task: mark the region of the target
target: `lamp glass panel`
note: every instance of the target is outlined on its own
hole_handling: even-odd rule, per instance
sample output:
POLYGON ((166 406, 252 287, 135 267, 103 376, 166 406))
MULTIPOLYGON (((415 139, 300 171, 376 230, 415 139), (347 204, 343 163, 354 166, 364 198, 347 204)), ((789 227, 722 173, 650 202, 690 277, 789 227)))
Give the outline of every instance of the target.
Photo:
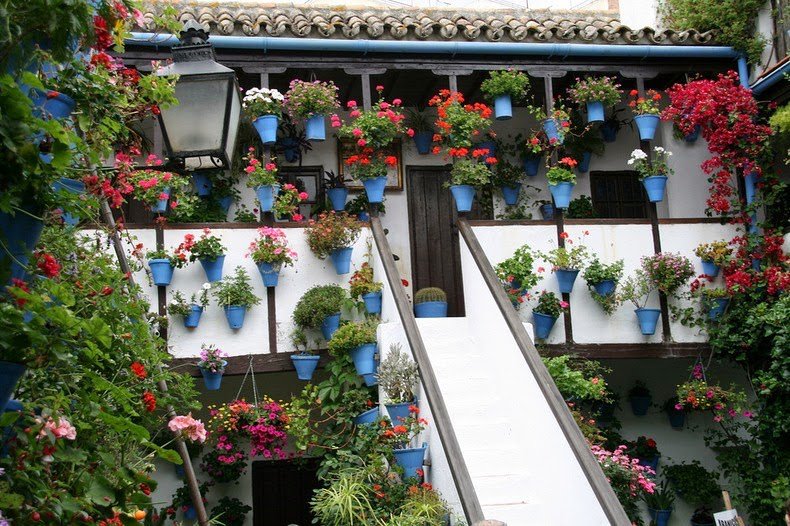
POLYGON ((162 112, 162 118, 173 154, 177 156, 189 152, 213 150, 219 152, 223 151, 222 137, 229 79, 224 77, 195 80, 183 76, 176 85, 175 95, 180 103, 162 112))

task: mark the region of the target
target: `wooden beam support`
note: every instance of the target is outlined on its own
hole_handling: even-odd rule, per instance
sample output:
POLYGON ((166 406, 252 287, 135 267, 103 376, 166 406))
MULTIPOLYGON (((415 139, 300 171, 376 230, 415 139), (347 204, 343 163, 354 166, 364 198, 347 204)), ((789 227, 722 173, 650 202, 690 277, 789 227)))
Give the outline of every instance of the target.
POLYGON ((611 359, 670 358, 695 358, 700 355, 707 356, 712 351, 707 343, 642 343, 620 344, 575 344, 551 344, 540 347, 541 351, 551 355, 560 355, 571 354, 593 359, 611 359))
MULTIPOLYGON (((290 357, 297 352, 278 352, 274 353, 252 355, 253 373, 269 373, 295 371, 290 357)), ((199 357, 173 358, 170 363, 170 368, 175 371, 190 375, 194 377, 200 377, 201 373, 195 364, 199 357)), ((225 376, 244 375, 250 366, 250 355, 226 357, 228 364, 225 369, 225 376)), ((317 351, 321 358, 319 362, 319 368, 323 367, 331 360, 326 349, 317 351)))

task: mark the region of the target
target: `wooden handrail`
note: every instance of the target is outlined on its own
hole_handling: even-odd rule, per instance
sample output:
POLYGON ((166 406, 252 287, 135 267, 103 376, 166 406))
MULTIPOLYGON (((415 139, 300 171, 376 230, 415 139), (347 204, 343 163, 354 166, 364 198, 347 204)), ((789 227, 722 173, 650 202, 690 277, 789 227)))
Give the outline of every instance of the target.
POLYGON ((457 223, 461 234, 478 268, 527 364, 574 454, 579 464, 610 523, 615 526, 628 526, 632 525, 598 463, 591 452, 586 441, 549 373, 542 361, 530 337, 507 296, 472 228, 464 218, 459 218, 457 223))
POLYGON ((485 519, 484 515, 450 419, 446 405, 440 390, 410 304, 400 278, 390 246, 379 218, 371 217, 371 228, 374 240, 409 344, 420 373, 435 424, 445 452, 453 479, 468 523, 475 524, 485 519))

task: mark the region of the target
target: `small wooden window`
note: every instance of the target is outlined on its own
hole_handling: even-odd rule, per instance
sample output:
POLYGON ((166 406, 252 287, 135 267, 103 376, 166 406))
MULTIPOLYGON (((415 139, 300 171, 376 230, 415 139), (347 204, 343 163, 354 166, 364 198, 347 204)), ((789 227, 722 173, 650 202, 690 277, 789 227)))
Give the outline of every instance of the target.
POLYGON ((596 214, 600 218, 622 218, 626 219, 643 218, 648 218, 647 200, 643 186, 639 180, 637 172, 631 171, 592 171, 590 175, 591 195, 596 214))

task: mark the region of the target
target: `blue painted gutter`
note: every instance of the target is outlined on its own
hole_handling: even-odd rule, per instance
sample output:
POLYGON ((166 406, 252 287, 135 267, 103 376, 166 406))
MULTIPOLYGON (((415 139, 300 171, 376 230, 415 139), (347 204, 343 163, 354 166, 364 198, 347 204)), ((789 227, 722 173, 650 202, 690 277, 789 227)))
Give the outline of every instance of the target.
POLYGON ((790 60, 780 67, 761 79, 751 86, 754 95, 759 96, 767 90, 784 79, 786 74, 790 73, 790 60))

